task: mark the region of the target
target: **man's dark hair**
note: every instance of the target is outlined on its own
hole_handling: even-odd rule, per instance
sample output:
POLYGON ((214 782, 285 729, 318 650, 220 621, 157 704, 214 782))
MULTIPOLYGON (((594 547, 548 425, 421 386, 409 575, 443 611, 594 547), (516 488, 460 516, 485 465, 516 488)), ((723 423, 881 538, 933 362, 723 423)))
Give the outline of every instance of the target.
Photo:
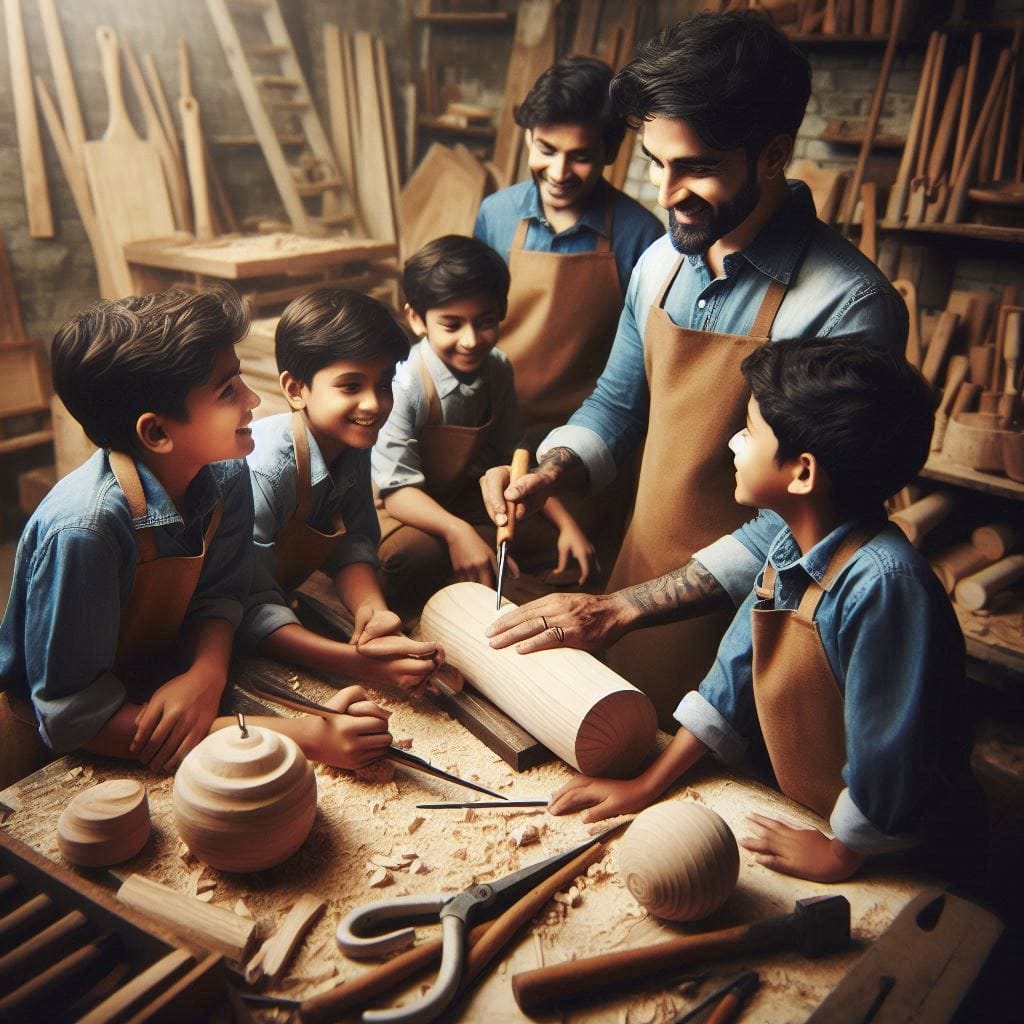
POLYGON ((613 79, 610 92, 613 103, 634 128, 656 116, 686 121, 708 147, 721 150, 745 149, 756 157, 770 140, 779 135, 795 136, 802 121, 810 94, 811 74, 808 59, 764 16, 755 12, 744 11, 721 14, 703 13, 659 31, 613 79))
POLYGON ((575 56, 558 61, 540 75, 522 103, 513 110, 516 125, 532 130, 542 125, 594 123, 598 128, 603 146, 603 157, 605 164, 614 161, 626 130, 626 119, 614 109, 609 96, 609 87, 613 74, 608 64, 594 58, 575 56))
POLYGON ((361 293, 337 287, 322 287, 313 290, 292 301, 283 312, 275 332, 275 354, 279 372, 287 371, 297 380, 309 385, 317 372, 338 361, 369 361, 387 355, 397 363, 408 355, 409 347, 407 336, 387 307, 378 301, 361 293))
POLYGON ((805 452, 813 454, 827 475, 833 507, 847 519, 878 513, 884 501, 914 479, 928 457, 934 417, 932 393, 921 374, 900 356, 854 340, 812 339, 772 341, 752 353, 740 364, 762 416, 778 438, 778 465, 805 452))
POLYGON ((234 345, 247 334, 250 316, 241 298, 227 285, 196 294, 174 289, 145 296, 98 302, 72 317, 57 330, 51 346, 52 373, 56 393, 96 446, 127 452, 137 451, 136 420, 148 411, 180 421, 187 420, 186 399, 191 390, 209 381, 218 352, 226 345, 234 345))
POLYGON ((406 261, 402 281, 406 301, 421 318, 425 318, 428 310, 472 295, 483 294, 494 296, 502 319, 506 313, 510 280, 508 267, 500 255, 480 240, 460 235, 447 235, 431 241, 406 261))

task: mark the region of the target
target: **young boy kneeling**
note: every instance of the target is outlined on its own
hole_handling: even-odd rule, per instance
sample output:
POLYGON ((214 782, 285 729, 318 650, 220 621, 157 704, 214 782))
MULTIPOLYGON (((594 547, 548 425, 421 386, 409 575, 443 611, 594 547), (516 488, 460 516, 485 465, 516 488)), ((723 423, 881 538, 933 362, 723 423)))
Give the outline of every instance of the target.
MULTIPOLYGON (((397 371, 394 409, 375 446, 372 461, 374 482, 381 496, 381 563, 389 591, 411 608, 454 579, 473 580, 493 587, 496 573, 494 528, 484 509, 478 479, 487 467, 507 462, 522 439, 512 369, 507 357, 495 347, 507 306, 510 273, 501 257, 482 241, 451 234, 431 242, 408 260, 402 273, 408 323, 421 340, 397 371)), ((516 536, 516 553, 525 565, 550 564, 557 548, 557 573, 566 569, 571 556, 580 564, 580 583, 588 577, 594 549, 562 503, 552 499, 545 504, 542 516, 523 522, 516 536)))
MULTIPOLYGON (((248 314, 235 292, 225 289, 196 294, 173 291, 95 304, 60 327, 50 351, 57 394, 100 450, 53 488, 27 523, 18 548, 11 595, 0 632, 0 675, 8 691, 0 772, 10 782, 58 754, 77 749, 138 760, 156 770, 173 769, 210 730, 233 724, 234 718, 217 718, 233 641, 252 576, 252 499, 245 457, 253 448, 250 425, 259 398, 242 382, 234 346, 248 331, 248 314)), ((263 718, 258 723, 292 735, 312 758, 351 768, 381 754, 377 737, 343 737, 335 721, 263 718)), ((377 731, 389 742, 384 722, 377 731)))
POLYGON ((635 780, 618 781, 577 778, 556 793, 549 808, 555 815, 587 808, 588 822, 643 808, 656 800, 708 750, 728 764, 747 756, 774 777, 781 791, 828 819, 835 838, 754 814, 742 845, 773 870, 817 881, 838 881, 855 873, 869 856, 920 847, 925 859, 951 877, 970 873, 984 826, 982 803, 969 771, 971 728, 965 706, 965 643, 948 599, 928 563, 885 517, 882 503, 916 475, 927 457, 932 429, 932 398, 921 376, 904 361, 854 342, 813 340, 772 342, 749 356, 741 366, 751 389, 746 428, 733 436, 737 502, 776 513, 783 518, 760 578, 721 642, 715 664, 698 689, 684 696, 674 715, 683 727, 653 764, 635 780))

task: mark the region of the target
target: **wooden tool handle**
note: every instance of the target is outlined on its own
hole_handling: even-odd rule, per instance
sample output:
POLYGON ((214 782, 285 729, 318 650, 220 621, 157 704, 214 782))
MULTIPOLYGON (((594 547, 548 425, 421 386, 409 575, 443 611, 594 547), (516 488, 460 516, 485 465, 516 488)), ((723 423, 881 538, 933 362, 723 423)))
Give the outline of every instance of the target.
POLYGON ((946 380, 943 389, 943 397, 938 411, 948 415, 952 407, 956 395, 967 376, 969 366, 968 357, 961 355, 952 355, 950 359, 947 368, 946 380))
POLYGON ((182 120, 184 142, 189 181, 191 189, 195 235, 198 241, 207 241, 214 237, 210 207, 208 184, 205 171, 199 105, 194 97, 182 97, 179 101, 179 109, 182 120))
POLYGON ((930 339, 921 370, 922 374, 928 382, 931 387, 935 388, 947 354, 960 319, 957 314, 945 309, 941 314, 930 339))
MULTIPOLYGON (((510 485, 514 483, 529 471, 529 452, 525 449, 517 448, 513 455, 510 468, 510 485)), ((496 546, 500 547, 502 543, 512 540, 514 536, 515 524, 516 504, 512 502, 506 502, 506 509, 508 520, 505 526, 497 528, 496 537, 496 546)))
POLYGON ((521 1010, 529 1015, 585 994, 594 993, 622 982, 626 982, 695 962, 743 951, 748 945, 750 926, 739 926, 717 932, 685 937, 650 946, 620 951, 590 958, 569 961, 512 976, 513 994, 521 1010))
POLYGON ((140 139, 131 122, 124 104, 120 71, 120 61, 118 40, 115 31, 108 26, 99 26, 95 32, 101 56, 101 68, 106 88, 109 108, 108 124, 103 137, 103 141, 126 142, 136 142, 140 139))

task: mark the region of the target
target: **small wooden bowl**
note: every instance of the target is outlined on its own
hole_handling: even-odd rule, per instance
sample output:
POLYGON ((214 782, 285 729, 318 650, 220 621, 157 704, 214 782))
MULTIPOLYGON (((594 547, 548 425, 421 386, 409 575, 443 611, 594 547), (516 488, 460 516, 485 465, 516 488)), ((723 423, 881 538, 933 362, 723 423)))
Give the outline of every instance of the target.
POLYGON ((687 921, 706 917, 720 907, 735 889, 739 870, 739 851, 734 835, 726 822, 715 811, 691 801, 668 801, 651 806, 637 816, 622 839, 618 857, 620 872, 633 896, 651 915, 671 921, 687 921))
POLYGON ((98 784, 76 795, 60 815, 57 831, 58 847, 65 858, 72 863, 84 866, 110 866, 129 859, 142 850, 149 836, 151 827, 146 789, 141 783, 128 779, 113 779, 98 784))
POLYGON ((277 865, 299 849, 311 830, 318 804, 315 775, 303 752, 291 738, 268 729, 249 726, 244 734, 234 726, 212 733, 189 752, 176 772, 172 800, 175 823, 181 837, 197 859, 214 868, 235 872, 257 871, 277 865))
POLYGON ((1024 430, 1006 430, 1001 432, 1002 448, 1002 454, 1005 473, 1012 479, 1019 482, 1024 482, 1024 430))
POLYGON ((1005 433, 997 428, 998 415, 993 412, 960 413, 949 421, 943 444, 943 454, 951 461, 982 472, 1002 472, 1004 468, 1003 446, 1001 434, 1005 433))

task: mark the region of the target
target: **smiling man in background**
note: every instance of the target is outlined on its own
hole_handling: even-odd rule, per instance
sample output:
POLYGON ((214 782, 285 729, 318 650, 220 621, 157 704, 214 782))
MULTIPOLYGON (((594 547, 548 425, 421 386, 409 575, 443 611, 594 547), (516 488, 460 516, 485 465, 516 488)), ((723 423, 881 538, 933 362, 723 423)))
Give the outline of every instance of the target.
POLYGON ((485 502, 496 522, 503 520, 506 500, 524 501, 529 509, 555 491, 575 484, 599 493, 643 445, 643 460, 634 513, 605 595, 548 595, 504 616, 491 630, 493 647, 517 644, 521 653, 562 644, 594 651, 615 643, 608 658, 614 668, 652 697, 666 726, 680 693, 696 687, 710 667, 722 632, 764 561, 766 544, 779 525, 768 513, 727 537, 748 515, 733 500, 733 472, 725 442, 742 425, 748 389, 738 367, 747 353, 774 338, 849 336, 902 353, 907 334, 907 309, 880 271, 841 236, 818 220, 808 188, 784 175, 811 90, 807 58, 760 14, 738 12, 699 15, 657 33, 610 85, 613 104, 632 126, 640 127, 659 203, 668 213, 669 233, 644 253, 632 277, 610 357, 595 389, 564 427, 554 430, 539 447, 540 467, 509 488, 506 467, 492 469, 483 480, 485 502), (656 632, 632 632, 643 626, 657 626, 656 632))

